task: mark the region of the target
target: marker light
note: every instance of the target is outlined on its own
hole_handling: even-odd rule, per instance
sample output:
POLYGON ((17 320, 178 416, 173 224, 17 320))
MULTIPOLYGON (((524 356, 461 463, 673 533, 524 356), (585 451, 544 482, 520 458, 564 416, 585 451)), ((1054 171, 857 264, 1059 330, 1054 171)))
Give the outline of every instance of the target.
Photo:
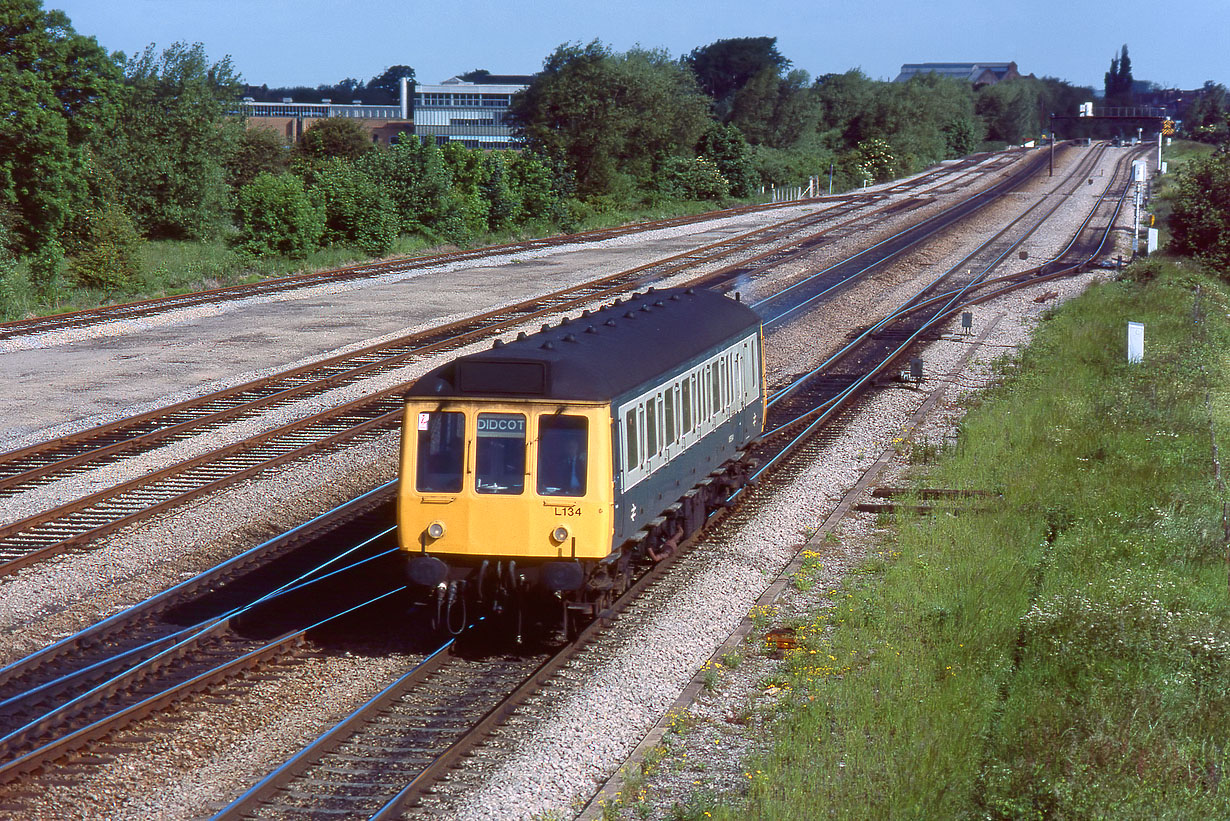
POLYGON ((443 537, 446 530, 443 522, 437 520, 432 522, 427 528, 427 535, 433 539, 439 539, 443 537))
POLYGON ((563 526, 558 526, 551 532, 551 538, 557 543, 562 543, 568 540, 569 534, 567 527, 563 526))

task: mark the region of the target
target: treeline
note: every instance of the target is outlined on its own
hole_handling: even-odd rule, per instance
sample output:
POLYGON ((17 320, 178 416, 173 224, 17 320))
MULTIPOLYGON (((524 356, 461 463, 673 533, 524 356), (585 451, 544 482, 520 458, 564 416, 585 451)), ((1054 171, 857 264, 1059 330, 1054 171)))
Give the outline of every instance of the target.
POLYGON ((1230 145, 1230 97, 1225 86, 1207 80, 1185 112, 1183 127, 1184 135, 1199 141, 1217 145, 1230 145))
POLYGON ((236 197, 234 245, 245 254, 259 256, 272 253, 302 258, 322 245, 346 245, 376 257, 387 253, 401 235, 415 235, 431 242, 461 243, 514 228, 542 233, 569 222, 566 211, 570 176, 559 164, 535 151, 484 151, 468 149, 460 144, 403 139, 388 147, 375 148, 354 120, 335 118, 322 121, 306 132, 298 147, 288 153, 279 136, 262 128, 250 129, 242 137, 231 168, 236 197))
MULTIPOLYGON (((140 288, 147 240, 169 240, 225 248, 232 268, 269 270, 267 260, 304 257, 320 249, 348 248, 368 256, 439 243, 467 244, 499 237, 567 230, 645 209, 671 210, 687 201, 713 204, 754 197, 765 186, 798 185, 810 177, 832 178, 835 191, 886 180, 974 151, 1037 138, 1047 125, 1046 112, 1072 111, 1093 92, 1053 78, 1022 78, 975 90, 967 83, 927 74, 901 84, 872 80, 856 70, 813 79, 779 52, 772 36, 720 40, 676 59, 660 49, 615 52, 600 42, 562 45, 548 56, 530 88, 514 97, 511 117, 522 139, 523 151, 481 151, 409 139, 377 148, 352 120, 321 120, 296 145, 235 115, 241 96, 253 96, 228 58, 211 62, 200 44, 109 55, 90 37, 78 35, 63 12, 43 10, 40 0, 7 0, 0 4, 0 106, 13 114, 0 121, 0 310, 12 314, 13 294, 23 288, 45 307, 76 287, 128 294, 140 288)), ((394 66, 365 83, 351 79, 316 89, 316 96, 393 98, 399 79, 415 75, 409 66, 394 66)), ((288 90, 262 88, 262 95, 277 96, 288 90)))
POLYGON ((353 78, 347 78, 330 85, 281 87, 255 86, 249 85, 244 87, 244 95, 256 101, 278 102, 289 98, 296 102, 318 103, 326 99, 338 104, 348 104, 356 100, 365 105, 379 105, 394 104, 400 102, 400 80, 405 77, 413 83, 415 76, 414 68, 403 65, 394 65, 366 82, 353 78))
POLYGON ((676 60, 663 51, 636 49, 617 54, 599 42, 563 45, 551 55, 529 89, 514 99, 514 114, 528 145, 566 158, 581 197, 625 199, 660 196, 747 197, 761 186, 797 184, 808 177, 834 175, 834 185, 841 189, 912 173, 939 161, 964 155, 985 146, 1001 146, 1038 138, 1047 124, 1043 112, 1074 109, 1093 92, 1055 79, 1020 79, 975 90, 966 82, 925 74, 904 83, 876 82, 856 70, 813 79, 778 51, 775 37, 722 39, 676 60))

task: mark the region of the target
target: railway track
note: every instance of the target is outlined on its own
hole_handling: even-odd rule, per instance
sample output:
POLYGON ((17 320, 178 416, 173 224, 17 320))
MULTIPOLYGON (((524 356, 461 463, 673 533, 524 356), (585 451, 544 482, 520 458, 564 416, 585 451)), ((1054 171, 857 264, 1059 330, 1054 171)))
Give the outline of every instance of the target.
MULTIPOLYGON (((860 232, 876 221, 918 204, 908 200, 869 209, 847 205, 789 220, 605 278, 433 330, 369 348, 155 412, 0 456, 0 495, 14 495, 70 475, 95 468, 249 416, 280 403, 302 402, 332 390, 492 337, 531 320, 576 309, 687 271, 735 257, 740 260, 690 280, 692 286, 726 288, 753 279, 787 259, 808 253, 821 244, 860 232), (756 246, 768 244, 768 250, 753 252, 756 246), (837 224, 813 228, 838 218, 837 224)), ((254 437, 228 444, 158 471, 58 505, 0 527, 0 576, 71 549, 79 548, 125 526, 246 479, 269 468, 367 436, 378 436, 398 425, 400 382, 327 411, 300 418, 254 437)), ((998 192, 1028 175, 1022 172, 995 187, 998 192)), ((889 246, 882 246, 880 260, 890 259, 889 246)), ((967 213, 962 208, 950 216, 952 220, 967 213)), ((1041 161, 1035 157, 1030 170, 1036 170, 1041 161)), ((940 223, 928 221, 933 232, 940 223)))
POLYGON ((275 662, 286 663, 302 652, 306 633, 401 591, 401 584, 388 585, 389 571, 376 569, 395 560, 396 542, 392 524, 390 486, 373 492, 131 608, 0 669, 0 783, 23 776, 47 760, 61 756, 216 685, 275 662), (339 552, 337 542, 355 546, 339 552))
MULTIPOLYGON (((309 788, 295 787, 290 788, 291 794, 301 793, 295 801, 305 801, 308 806, 315 808, 323 808, 331 806, 327 803, 335 799, 324 795, 313 786, 314 782, 322 785, 329 780, 309 775, 307 781, 298 783, 307 784, 309 788)), ((480 738, 490 729, 489 725, 484 725, 484 729, 474 731, 464 736, 459 736, 457 741, 452 743, 460 746, 448 748, 454 751, 437 758, 445 762, 438 766, 445 769, 460 756, 462 749, 467 749, 480 738), (466 742, 466 738, 472 739, 466 742)), ((391 811, 393 807, 409 805, 413 800, 416 793, 420 793, 429 786, 431 778, 420 774, 410 783, 418 785, 403 794, 401 791, 382 806, 388 808, 383 811, 391 811)), ((918 334, 908 334, 901 342, 889 355, 881 360, 881 371, 888 367, 901 356, 907 352, 909 347, 918 338, 918 334)), ((380 751, 386 749, 385 741, 373 747, 369 742, 359 741, 360 747, 354 748, 360 751, 359 753, 340 753, 343 759, 361 757, 369 753, 375 753, 377 758, 381 755, 380 751)), ((834 413, 829 415, 829 422, 836 413, 849 413, 851 393, 843 390, 838 392, 843 398, 842 402, 834 404, 834 413)), ((540 682, 547 679, 540 672, 536 672, 526 680, 530 682, 528 692, 533 692, 540 686, 540 682)), ((319 764, 323 759, 319 759, 318 764, 327 768, 316 771, 318 775, 323 772, 328 772, 332 776, 336 775, 336 767, 326 763, 319 764)), ((506 715, 511 707, 495 708, 488 714, 495 715, 506 715)), ((824 398, 823 393, 812 397, 811 401, 818 402, 822 405, 827 404, 830 400, 824 398)), ((276 814, 285 810, 289 811, 290 806, 281 804, 271 810, 276 814)), ((785 414, 785 405, 779 402, 774 402, 774 406, 779 406, 774 413, 785 414)), ((400 731, 402 742, 407 738, 406 733, 395 728, 390 735, 396 736, 400 731)), ((902 310, 895 314, 898 318, 908 316, 911 312, 902 310)), ((411 742, 411 747, 418 746, 431 747, 426 743, 411 742)), ((416 723, 412 720, 408 723, 403 720, 399 726, 406 727, 416 723)), ((813 378, 824 378, 827 374, 815 373, 813 378)), ((405 773, 400 773, 398 778, 405 782, 405 773)), ((236 807, 227 811, 228 813, 241 811, 236 807)), ((787 464, 789 460, 775 460, 782 464, 787 464)), ((385 817, 377 814, 373 814, 368 817, 385 817)), ((946 315, 950 316, 952 312, 951 306, 946 315)), ((305 755, 305 759, 310 759, 313 755, 305 755)), ((929 322, 934 323, 938 319, 932 318, 929 322)), ((361 721, 370 721, 370 716, 361 721)), ((335 803, 332 808, 341 808, 335 803)), ((433 744, 440 741, 438 736, 433 744)), ((776 391, 775 396, 780 395, 780 391, 776 391)), ((397 747, 404 751, 406 747, 397 747)), ((366 776, 355 776, 359 778, 366 778, 366 776)), ((352 806, 343 802, 343 806, 352 806)), ((925 301, 925 294, 920 296, 925 301)), ((798 396, 797 391, 791 395, 798 396)), ((881 338, 889 336, 882 334, 881 338)), ((1109 231, 1108 225, 1104 230, 1109 231)), ((806 446, 813 447, 813 443, 806 446)), ((429 772, 425 769, 423 773, 429 772)))

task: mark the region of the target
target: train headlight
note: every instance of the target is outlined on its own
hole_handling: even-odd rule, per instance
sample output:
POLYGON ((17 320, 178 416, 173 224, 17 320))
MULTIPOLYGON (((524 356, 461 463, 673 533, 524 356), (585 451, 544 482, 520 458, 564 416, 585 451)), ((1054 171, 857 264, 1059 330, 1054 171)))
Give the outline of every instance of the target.
POLYGON ((569 532, 567 527, 561 525, 556 527, 552 532, 551 535, 552 540, 558 544, 561 544, 567 541, 569 537, 569 532))
POLYGON ((433 539, 439 539, 443 537, 446 531, 444 523, 437 520, 429 524, 426 531, 428 536, 433 539))

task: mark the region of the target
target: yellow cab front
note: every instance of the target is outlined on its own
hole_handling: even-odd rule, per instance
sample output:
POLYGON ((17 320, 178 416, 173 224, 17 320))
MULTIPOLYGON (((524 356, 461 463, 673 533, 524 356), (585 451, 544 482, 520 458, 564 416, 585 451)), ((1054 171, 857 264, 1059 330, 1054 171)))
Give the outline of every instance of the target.
POLYGON ((466 557, 514 560, 522 565, 539 561, 604 558, 610 552, 613 533, 613 499, 610 410, 603 404, 414 399, 407 403, 402 441, 398 518, 400 546, 404 552, 433 555, 451 563, 466 557))

